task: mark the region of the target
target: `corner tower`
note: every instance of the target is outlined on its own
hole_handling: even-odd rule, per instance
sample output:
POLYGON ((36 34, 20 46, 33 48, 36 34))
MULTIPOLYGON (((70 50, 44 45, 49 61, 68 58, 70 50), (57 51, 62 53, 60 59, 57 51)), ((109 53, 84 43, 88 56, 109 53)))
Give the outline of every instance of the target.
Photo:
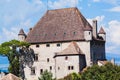
POLYGON ((26 37, 26 34, 25 34, 23 29, 22 28, 19 32, 18 37, 19 42, 20 41, 24 41, 26 37))
POLYGON ((106 41, 106 33, 102 27, 101 27, 99 32, 98 35, 100 37, 105 41, 106 41))

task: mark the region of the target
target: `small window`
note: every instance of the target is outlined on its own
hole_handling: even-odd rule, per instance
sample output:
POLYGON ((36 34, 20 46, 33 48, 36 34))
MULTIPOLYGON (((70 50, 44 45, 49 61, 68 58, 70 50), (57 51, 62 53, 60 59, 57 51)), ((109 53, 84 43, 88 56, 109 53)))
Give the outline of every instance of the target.
POLYGON ((49 62, 49 58, 47 58, 47 62, 49 62))
POLYGON ((90 31, 89 34, 90 36, 90 31))
POLYGON ((50 44, 46 44, 46 47, 50 47, 50 44))
POLYGON ((77 34, 75 33, 77 32, 73 32, 73 35, 77 34))
POLYGON ((52 70, 52 66, 50 66, 50 70, 52 70))
POLYGON ((60 47, 60 44, 58 42, 57 47, 60 47))
POLYGON ((60 67, 58 67, 58 70, 60 70, 60 67))
POLYGON ((71 70, 74 70, 74 66, 71 66, 71 70))
POLYGON ((66 55, 65 60, 68 60, 68 57, 66 55))
POLYGON ((31 70, 31 75, 35 75, 35 67, 32 67, 31 70))
POLYGON ((40 69, 40 74, 44 73, 43 72, 43 69, 40 69))
POLYGON ((40 45, 36 45, 36 48, 40 47, 38 46, 40 45))
POLYGON ((70 70, 70 66, 68 66, 68 70, 70 70))
POLYGON ((34 60, 37 61, 38 61, 38 54, 35 54, 34 60))
POLYGON ((66 35, 65 31, 64 34, 65 35, 66 35))
POLYGON ((54 35, 56 36, 56 32, 54 35))

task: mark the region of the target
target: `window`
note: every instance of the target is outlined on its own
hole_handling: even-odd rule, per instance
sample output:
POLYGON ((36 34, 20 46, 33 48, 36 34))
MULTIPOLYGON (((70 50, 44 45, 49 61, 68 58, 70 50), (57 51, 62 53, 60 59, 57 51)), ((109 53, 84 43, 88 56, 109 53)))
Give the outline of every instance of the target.
POLYGON ((58 70, 60 70, 60 67, 58 67, 58 70))
POLYGON ((50 47, 50 44, 46 44, 46 47, 50 47))
POLYGON ((38 54, 35 54, 34 60, 37 61, 38 61, 38 54))
POLYGON ((60 44, 58 42, 57 47, 60 47, 60 44))
POLYGON ((90 31, 89 34, 90 36, 90 31))
POLYGON ((47 58, 47 62, 49 62, 49 58, 47 58))
POLYGON ((40 45, 36 45, 36 48, 40 47, 38 46, 40 45))
POLYGON ((77 34, 75 33, 77 32, 73 32, 73 35, 77 34))
POLYGON ((31 75, 35 75, 35 67, 32 67, 31 70, 31 75))
POLYGON ((50 70, 52 70, 52 66, 50 66, 50 70))
POLYGON ((68 57, 66 55, 65 60, 68 60, 68 57))
POLYGON ((68 66, 68 70, 74 70, 74 66, 68 66))
POLYGON ((64 34, 65 35, 66 35, 65 31, 64 34))
POLYGON ((70 66, 68 66, 68 70, 70 70, 70 66))
POLYGON ((71 70, 74 70, 74 66, 71 66, 71 70))
POLYGON ((40 74, 44 73, 43 72, 43 69, 40 69, 40 74))

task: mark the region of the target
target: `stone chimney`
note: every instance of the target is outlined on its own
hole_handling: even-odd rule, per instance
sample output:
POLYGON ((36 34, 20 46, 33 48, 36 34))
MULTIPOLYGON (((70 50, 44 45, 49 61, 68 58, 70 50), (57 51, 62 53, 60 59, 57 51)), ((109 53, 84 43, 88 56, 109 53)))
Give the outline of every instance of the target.
POLYGON ((97 37, 97 20, 93 20, 93 25, 92 23, 93 31, 93 35, 96 39, 97 37))

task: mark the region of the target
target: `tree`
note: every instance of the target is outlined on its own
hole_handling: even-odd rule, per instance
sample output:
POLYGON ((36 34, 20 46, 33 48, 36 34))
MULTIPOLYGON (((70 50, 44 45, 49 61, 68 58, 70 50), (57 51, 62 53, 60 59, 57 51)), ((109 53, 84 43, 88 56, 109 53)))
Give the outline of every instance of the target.
POLYGON ((80 74, 78 74, 74 72, 66 76, 62 79, 58 79, 61 80, 81 80, 81 78, 80 74))
POLYGON ((55 80, 53 79, 52 78, 52 73, 47 71, 46 69, 42 74, 41 77, 37 78, 40 80, 55 80))
POLYGON ((0 55, 7 56, 10 64, 8 69, 10 73, 11 73, 17 76, 21 76, 24 80, 25 75, 24 77, 24 71, 23 68, 24 70, 24 65, 28 65, 30 68, 32 66, 34 58, 34 52, 30 47, 29 49, 30 44, 26 42, 21 42, 17 40, 10 40, 12 41, 2 43, 0 46, 0 55))
POLYGON ((120 80, 120 75, 119 77, 120 73, 120 66, 114 65, 110 63, 105 64, 107 65, 101 66, 95 65, 91 67, 89 67, 86 71, 81 74, 81 79, 84 80, 120 80))

